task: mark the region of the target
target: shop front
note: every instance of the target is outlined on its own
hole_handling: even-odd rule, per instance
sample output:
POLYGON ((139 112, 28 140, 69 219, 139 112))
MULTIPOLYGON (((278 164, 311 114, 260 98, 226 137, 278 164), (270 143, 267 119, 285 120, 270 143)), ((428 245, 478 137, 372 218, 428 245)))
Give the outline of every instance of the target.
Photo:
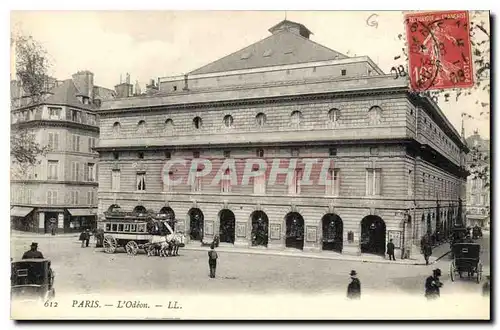
POLYGON ((64 228, 66 232, 80 232, 86 229, 92 230, 96 229, 96 217, 97 209, 93 208, 88 209, 68 209, 69 217, 68 228, 64 228))
POLYGON ((36 222, 34 208, 28 207, 15 206, 10 209, 11 221, 11 229, 14 230, 24 231, 31 232, 37 232, 37 224, 36 222))

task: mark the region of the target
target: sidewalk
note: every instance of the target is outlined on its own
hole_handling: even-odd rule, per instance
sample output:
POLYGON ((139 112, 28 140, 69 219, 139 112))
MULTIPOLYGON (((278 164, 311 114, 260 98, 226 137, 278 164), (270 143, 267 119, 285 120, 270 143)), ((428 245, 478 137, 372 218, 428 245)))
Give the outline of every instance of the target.
MULTIPOLYGON (((219 246, 216 251, 227 253, 241 253, 267 255, 318 259, 352 261, 358 262, 381 263, 386 263, 406 265, 425 265, 425 260, 423 255, 419 255, 412 259, 396 259, 396 261, 391 261, 385 257, 369 254, 361 254, 360 256, 350 255, 327 251, 315 252, 306 252, 298 250, 274 250, 239 247, 223 247, 219 246)), ((430 264, 434 263, 449 252, 449 244, 446 243, 433 249, 433 254, 430 258, 430 264)), ((200 246, 199 243, 190 243, 183 248, 187 250, 204 251, 208 251, 210 247, 204 246, 200 246)))
POLYGON ((72 237, 79 237, 80 233, 59 233, 55 235, 54 236, 48 233, 40 233, 28 232, 13 230, 11 230, 10 234, 11 238, 38 238, 36 239, 43 238, 52 238, 63 237, 67 238, 72 237))

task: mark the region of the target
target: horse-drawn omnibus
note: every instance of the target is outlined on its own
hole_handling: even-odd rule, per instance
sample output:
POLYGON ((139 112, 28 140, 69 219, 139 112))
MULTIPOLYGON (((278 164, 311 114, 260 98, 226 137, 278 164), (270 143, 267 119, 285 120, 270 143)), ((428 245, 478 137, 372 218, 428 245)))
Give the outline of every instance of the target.
POLYGON ((135 213, 116 211, 114 212, 105 212, 105 220, 98 223, 98 229, 101 229, 103 233, 103 245, 105 253, 115 253, 117 249, 122 248, 130 255, 136 255, 141 248, 149 255, 156 255, 167 256, 167 252, 171 255, 178 255, 178 248, 184 246, 185 238, 183 232, 176 232, 172 229, 176 219, 167 219, 161 215, 153 215, 149 213, 135 213))

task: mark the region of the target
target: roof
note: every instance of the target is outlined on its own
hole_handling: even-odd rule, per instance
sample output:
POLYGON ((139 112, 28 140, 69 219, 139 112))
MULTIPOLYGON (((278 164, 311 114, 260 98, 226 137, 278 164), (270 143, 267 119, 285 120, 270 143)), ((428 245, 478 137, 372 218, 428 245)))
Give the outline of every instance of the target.
POLYGON ((277 32, 268 37, 242 49, 193 71, 189 74, 202 74, 227 71, 247 69, 270 66, 302 63, 340 59, 347 58, 347 56, 312 41, 298 34, 285 29, 277 32))
POLYGON ((52 89, 50 92, 51 95, 46 98, 43 103, 49 104, 60 105, 66 105, 78 107, 83 108, 91 108, 91 106, 82 103, 76 96, 81 94, 72 79, 65 79, 62 84, 52 89))

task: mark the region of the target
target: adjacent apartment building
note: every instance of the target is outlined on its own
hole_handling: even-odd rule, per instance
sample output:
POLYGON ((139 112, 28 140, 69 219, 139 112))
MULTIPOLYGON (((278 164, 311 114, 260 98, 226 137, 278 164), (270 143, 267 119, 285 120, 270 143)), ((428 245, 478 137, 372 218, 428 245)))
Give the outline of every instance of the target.
POLYGON ((39 164, 21 172, 14 165, 11 172, 11 224, 13 229, 37 232, 48 232, 55 226, 58 232, 76 231, 82 228, 95 226, 97 206, 97 172, 98 153, 94 150, 99 136, 98 115, 94 112, 103 100, 113 99, 115 91, 94 85, 94 73, 87 71, 79 71, 70 78, 62 81, 49 79, 46 96, 37 104, 29 104, 30 97, 25 94, 19 81, 11 81, 12 108, 11 113, 11 131, 28 130, 34 134, 39 145, 48 147, 47 153, 39 158, 39 164))
POLYGON ((350 57, 310 40, 311 32, 302 24, 285 20, 270 28, 270 36, 185 75, 158 79, 157 91, 135 97, 124 97, 104 102, 98 112, 100 117, 98 214, 103 219, 117 209, 138 214, 148 210, 176 218, 175 229, 186 233, 190 242, 211 241, 217 234, 223 245, 275 249, 291 248, 310 251, 332 251, 351 254, 371 253, 384 254, 386 244, 391 238, 403 257, 418 253, 420 240, 424 234, 444 234, 454 225, 461 223, 460 199, 465 197, 466 172, 464 167, 467 145, 436 104, 429 98, 409 93, 407 81, 384 73, 368 56, 350 57), (280 174, 290 181, 269 182, 271 166, 245 183, 241 178, 245 171, 262 169, 262 163, 280 163, 280 174), (318 176, 322 169, 327 173, 327 181, 307 185, 303 179, 308 171, 318 176), (325 169, 307 166, 308 158, 329 166, 325 169), (221 169, 226 179, 219 184, 210 184, 221 169), (222 168, 227 160, 235 160, 234 168, 222 168), (167 161, 177 161, 177 166, 164 168, 167 161), (203 166, 189 167, 193 160, 203 162, 203 166), (294 158, 299 165, 289 167, 294 158))
MULTIPOLYGON (((484 228, 488 228, 490 224, 490 192, 491 186, 487 185, 484 179, 472 175, 468 177, 467 184, 467 212, 466 210, 467 225, 471 227, 477 225, 484 228)), ((482 138, 476 129, 473 135, 467 138, 467 143, 470 148, 478 151, 469 153, 467 160, 469 168, 473 163, 476 167, 472 173, 480 171, 480 169, 486 166, 490 167, 490 140, 482 138)))

